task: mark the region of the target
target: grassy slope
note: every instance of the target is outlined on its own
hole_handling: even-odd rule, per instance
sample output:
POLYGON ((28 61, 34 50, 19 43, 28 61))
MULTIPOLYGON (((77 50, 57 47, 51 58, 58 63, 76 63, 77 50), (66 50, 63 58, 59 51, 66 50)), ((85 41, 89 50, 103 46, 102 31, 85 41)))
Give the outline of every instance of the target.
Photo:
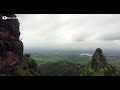
MULTIPOLYGON (((87 56, 80 56, 80 57, 72 59, 68 58, 60 57, 54 57, 40 58, 34 58, 38 64, 39 63, 44 64, 57 62, 66 60, 71 62, 74 63, 78 63, 83 64, 91 60, 91 57, 87 56)), ((119 66, 120 64, 120 59, 118 59, 107 57, 107 61, 108 63, 113 65, 114 66, 119 66)))
POLYGON ((35 59, 37 63, 42 64, 54 63, 65 60, 63 58, 55 57, 53 58, 34 58, 34 61, 35 59))
POLYGON ((38 58, 34 58, 34 61, 35 59, 37 63, 41 64, 54 63, 62 61, 68 61, 73 63, 82 64, 83 64, 91 60, 91 57, 87 56, 80 56, 78 57, 74 58, 76 57, 72 58, 68 57, 48 57, 38 58))
POLYGON ((54 58, 34 58, 36 61, 40 66, 41 75, 46 76, 63 76, 61 75, 68 76, 79 76, 80 72, 79 73, 79 68, 80 64, 75 64, 71 62, 67 61, 62 58, 58 58, 56 57, 54 58))
MULTIPOLYGON (((50 75, 48 76, 52 76, 56 75, 54 76, 58 75, 56 76, 68 75, 79 76, 80 74, 79 70, 76 69, 80 69, 81 64, 82 65, 83 65, 87 66, 85 64, 92 59, 90 58, 92 57, 84 56, 79 56, 81 57, 69 60, 69 58, 57 57, 52 57, 48 58, 50 57, 44 58, 34 58, 36 61, 40 66, 41 73, 45 76, 50 75), (78 67, 80 68, 77 68, 78 67)), ((119 67, 120 63, 120 59, 107 58, 108 63, 114 66, 119 67)), ((104 76, 103 70, 98 71, 100 72, 93 72, 93 76, 104 76)), ((83 71, 84 72, 87 70, 83 71)))

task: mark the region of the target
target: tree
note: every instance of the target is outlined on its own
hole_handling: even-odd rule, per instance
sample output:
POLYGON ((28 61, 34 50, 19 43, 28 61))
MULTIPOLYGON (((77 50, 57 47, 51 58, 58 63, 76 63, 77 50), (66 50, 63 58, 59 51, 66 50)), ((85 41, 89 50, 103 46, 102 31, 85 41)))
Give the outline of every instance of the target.
POLYGON ((32 57, 29 55, 31 54, 25 54, 24 56, 28 58, 32 57))

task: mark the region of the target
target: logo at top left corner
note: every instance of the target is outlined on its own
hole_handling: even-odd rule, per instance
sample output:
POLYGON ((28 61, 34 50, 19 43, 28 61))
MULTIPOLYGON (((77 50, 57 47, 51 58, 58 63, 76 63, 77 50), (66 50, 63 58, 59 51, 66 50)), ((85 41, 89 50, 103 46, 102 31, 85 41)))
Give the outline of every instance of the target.
POLYGON ((7 16, 2 16, 2 20, 7 20, 7 16))

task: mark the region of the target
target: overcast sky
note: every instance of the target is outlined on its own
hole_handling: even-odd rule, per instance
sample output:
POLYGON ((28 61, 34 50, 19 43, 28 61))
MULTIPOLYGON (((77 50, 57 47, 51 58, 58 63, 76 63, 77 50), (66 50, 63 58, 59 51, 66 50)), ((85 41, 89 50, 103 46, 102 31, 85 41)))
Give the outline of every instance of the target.
POLYGON ((85 50, 92 49, 100 48, 111 49, 115 49, 120 50, 120 14, 17 14, 18 18, 20 22, 20 26, 21 36, 25 48, 33 47, 42 48, 63 49, 87 49, 85 50))

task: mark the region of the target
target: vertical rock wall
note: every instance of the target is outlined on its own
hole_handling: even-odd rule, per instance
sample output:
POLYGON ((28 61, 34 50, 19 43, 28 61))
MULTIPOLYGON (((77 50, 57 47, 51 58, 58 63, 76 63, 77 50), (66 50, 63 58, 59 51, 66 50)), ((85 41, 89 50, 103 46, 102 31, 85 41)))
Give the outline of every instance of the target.
POLYGON ((12 14, 0 14, 0 72, 11 72, 15 70, 22 60, 23 58, 23 44, 21 40, 20 42, 19 35, 20 37, 19 24, 20 26, 18 19, 15 19, 16 15, 12 14), (3 18, 3 16, 10 17, 15 18, 13 19, 9 19, 3 18))

